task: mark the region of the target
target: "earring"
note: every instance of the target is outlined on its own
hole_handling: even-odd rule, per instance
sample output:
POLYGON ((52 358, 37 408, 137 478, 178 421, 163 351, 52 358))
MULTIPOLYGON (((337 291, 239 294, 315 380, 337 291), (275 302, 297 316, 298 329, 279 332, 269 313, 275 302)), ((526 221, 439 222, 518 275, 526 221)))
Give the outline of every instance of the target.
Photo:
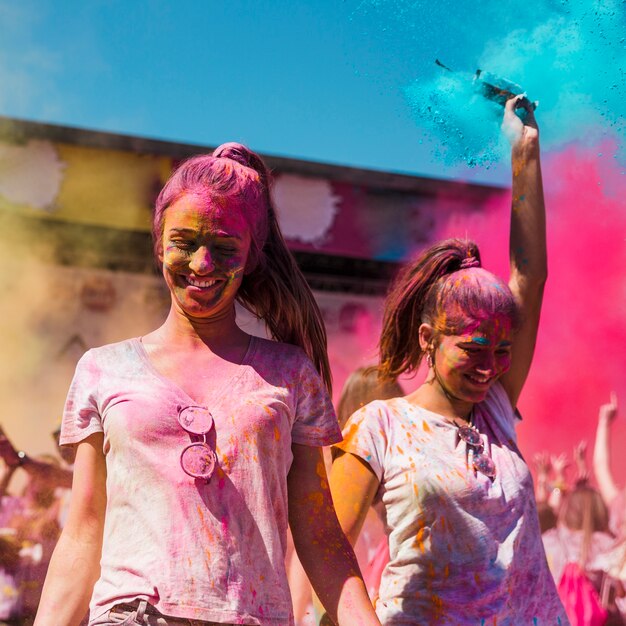
POLYGON ((426 355, 426 360, 428 367, 432 369, 433 367, 433 358, 431 353, 429 351, 426 355))

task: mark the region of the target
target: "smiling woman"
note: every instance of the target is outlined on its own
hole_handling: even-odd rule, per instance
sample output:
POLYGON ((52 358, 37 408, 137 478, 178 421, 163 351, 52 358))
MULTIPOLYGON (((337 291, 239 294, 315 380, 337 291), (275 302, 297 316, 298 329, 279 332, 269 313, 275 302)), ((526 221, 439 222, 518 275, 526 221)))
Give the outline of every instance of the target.
POLYGON ((532 360, 546 274, 545 217, 539 157, 538 132, 530 103, 519 97, 506 102, 504 126, 512 135, 513 194, 510 249, 511 271, 509 285, 481 267, 479 248, 470 241, 454 239, 438 243, 404 268, 387 298, 380 347, 379 375, 386 381, 417 369, 424 357, 429 368, 425 382, 409 396, 371 403, 352 415, 344 428, 344 440, 335 446, 336 455, 331 474, 331 486, 340 522, 353 542, 372 503, 384 506, 391 560, 383 572, 376 609, 383 625, 431 624, 533 626, 556 626, 568 623, 548 569, 542 546, 530 474, 515 441, 516 404, 532 360), (514 111, 524 106, 526 115, 524 124, 514 111))
POLYGON ((170 293, 171 305, 165 324, 147 335, 88 351, 79 362, 66 405, 60 442, 77 447, 70 515, 49 567, 36 625, 68 626, 78 624, 90 604, 89 626, 121 624, 255 624, 259 626, 292 626, 293 617, 284 564, 288 523, 302 564, 330 614, 339 626, 357 623, 367 626, 378 625, 353 553, 336 519, 320 448, 342 438, 329 397, 330 380, 325 331, 313 296, 282 238, 270 197, 269 174, 259 156, 238 144, 224 144, 211 155, 197 156, 182 164, 165 185, 156 202, 153 224, 154 251, 170 293), (275 342, 250 336, 238 327, 235 316, 236 300, 264 321, 275 342))

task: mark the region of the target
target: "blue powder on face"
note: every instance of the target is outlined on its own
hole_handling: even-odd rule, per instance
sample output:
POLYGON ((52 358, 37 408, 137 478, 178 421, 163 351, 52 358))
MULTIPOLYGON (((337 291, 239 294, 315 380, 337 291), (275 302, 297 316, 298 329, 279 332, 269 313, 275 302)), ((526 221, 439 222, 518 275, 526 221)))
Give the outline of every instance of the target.
POLYGON ((483 337, 473 337, 471 341, 476 344, 484 346, 488 346, 489 344, 489 340, 483 337))

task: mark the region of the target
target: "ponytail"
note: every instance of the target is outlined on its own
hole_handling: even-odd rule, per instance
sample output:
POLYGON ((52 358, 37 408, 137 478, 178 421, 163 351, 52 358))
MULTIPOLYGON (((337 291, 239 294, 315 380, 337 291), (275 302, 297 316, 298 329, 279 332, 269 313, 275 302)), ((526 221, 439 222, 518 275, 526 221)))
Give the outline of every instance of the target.
POLYGON ((404 267, 394 282, 385 304, 381 337, 379 345, 380 353, 379 376, 383 379, 391 380, 403 373, 411 373, 417 370, 424 355, 419 343, 419 328, 422 323, 430 323, 437 332, 453 332, 469 317, 481 319, 500 312, 511 315, 516 308, 511 292, 500 280, 480 268, 481 263, 479 249, 474 242, 458 239, 449 239, 436 244, 424 252, 413 262, 404 267), (481 284, 480 278, 485 275, 498 284, 495 290, 481 284), (465 280, 451 282, 448 278, 457 273, 465 280), (497 292, 504 286, 504 297, 498 296, 497 292))
POLYGON ((321 375, 328 390, 332 392, 332 377, 327 352, 327 337, 321 313, 309 286, 287 246, 277 221, 274 209, 270 205, 267 238, 262 250, 261 261, 251 273, 245 276, 239 289, 237 299, 245 308, 258 317, 264 320, 273 338, 279 341, 297 345, 303 348, 321 375))

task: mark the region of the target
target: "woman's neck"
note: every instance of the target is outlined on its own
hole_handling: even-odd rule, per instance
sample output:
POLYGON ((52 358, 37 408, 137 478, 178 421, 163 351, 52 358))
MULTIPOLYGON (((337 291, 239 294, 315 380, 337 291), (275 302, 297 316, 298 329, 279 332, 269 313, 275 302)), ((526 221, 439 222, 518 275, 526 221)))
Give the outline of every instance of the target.
POLYGON ((234 308, 221 316, 208 319, 198 318, 189 318, 172 305, 166 320, 160 328, 144 337, 144 342, 160 344, 174 348, 185 350, 204 349, 208 348, 214 353, 219 354, 248 344, 249 336, 237 326, 235 319, 235 312, 234 308))
POLYGON ((432 374, 428 378, 417 390, 406 397, 409 402, 425 409, 443 416, 449 419, 458 419, 469 421, 473 407, 473 403, 456 398, 449 393, 432 374))

